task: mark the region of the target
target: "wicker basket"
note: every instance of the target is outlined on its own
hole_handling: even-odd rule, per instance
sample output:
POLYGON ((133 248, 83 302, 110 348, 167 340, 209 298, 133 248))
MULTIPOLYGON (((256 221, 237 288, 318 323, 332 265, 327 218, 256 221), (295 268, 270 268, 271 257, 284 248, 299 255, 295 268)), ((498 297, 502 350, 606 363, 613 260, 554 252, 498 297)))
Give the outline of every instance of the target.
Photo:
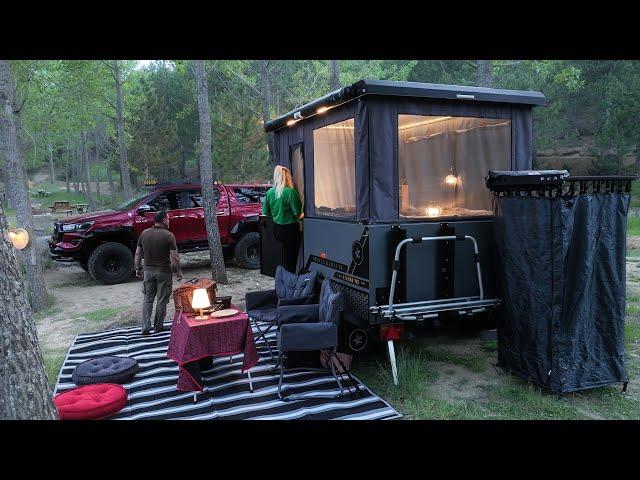
POLYGON ((180 310, 186 313, 196 313, 192 307, 193 290, 203 288, 207 291, 211 305, 214 305, 216 300, 217 286, 215 281, 208 279, 199 279, 195 278, 190 280, 173 290, 173 297, 175 309, 176 311, 180 310))

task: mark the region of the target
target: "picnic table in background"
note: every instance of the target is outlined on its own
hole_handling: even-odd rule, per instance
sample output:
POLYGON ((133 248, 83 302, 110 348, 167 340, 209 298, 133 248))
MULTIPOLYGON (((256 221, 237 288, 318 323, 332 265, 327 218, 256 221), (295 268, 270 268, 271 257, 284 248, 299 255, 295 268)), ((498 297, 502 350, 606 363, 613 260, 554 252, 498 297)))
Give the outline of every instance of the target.
POLYGON ((77 209, 78 213, 84 213, 88 212, 88 204, 78 203, 79 204, 74 204, 71 206, 77 209))
POLYGON ((37 196, 42 197, 47 197, 51 195, 51 192, 44 190, 41 189, 37 191, 37 196))
POLYGON ((68 217, 68 215, 73 213, 73 208, 69 201, 55 201, 49 208, 52 214, 59 213, 66 213, 68 217))

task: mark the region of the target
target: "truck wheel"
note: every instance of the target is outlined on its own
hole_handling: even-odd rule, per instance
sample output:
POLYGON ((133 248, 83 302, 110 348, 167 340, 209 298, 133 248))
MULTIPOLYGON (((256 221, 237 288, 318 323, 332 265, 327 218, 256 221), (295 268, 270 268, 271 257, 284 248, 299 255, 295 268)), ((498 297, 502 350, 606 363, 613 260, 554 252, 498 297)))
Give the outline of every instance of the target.
POLYGON ((252 269, 256 269, 260 268, 260 236, 258 232, 248 232, 238 240, 235 246, 234 253, 236 261, 241 268, 252 269))
POLYGON ((129 248, 121 243, 113 242, 107 242, 98 246, 91 254, 88 261, 88 270, 92 279, 99 281, 105 284, 113 284, 122 283, 130 277, 133 271, 133 255, 129 248))

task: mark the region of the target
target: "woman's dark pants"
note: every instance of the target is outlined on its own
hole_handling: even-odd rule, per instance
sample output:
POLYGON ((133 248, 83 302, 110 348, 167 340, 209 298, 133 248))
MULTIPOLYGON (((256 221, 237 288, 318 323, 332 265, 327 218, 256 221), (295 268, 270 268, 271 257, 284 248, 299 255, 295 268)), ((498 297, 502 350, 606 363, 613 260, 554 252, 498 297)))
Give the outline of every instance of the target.
POLYGON ((290 272, 297 273, 296 269, 301 239, 299 227, 299 222, 282 225, 274 223, 274 237, 283 245, 283 267, 290 272))

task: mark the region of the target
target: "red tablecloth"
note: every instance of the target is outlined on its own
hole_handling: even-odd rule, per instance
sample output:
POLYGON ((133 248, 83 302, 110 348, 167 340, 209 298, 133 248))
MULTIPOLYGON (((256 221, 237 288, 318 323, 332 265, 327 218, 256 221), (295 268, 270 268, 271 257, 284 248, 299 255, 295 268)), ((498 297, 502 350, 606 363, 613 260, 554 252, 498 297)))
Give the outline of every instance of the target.
MULTIPOLYGON (((200 360, 215 356, 228 356, 240 353, 244 353, 242 372, 246 371, 255 365, 259 358, 256 348, 254 336, 246 313, 240 312, 234 316, 223 318, 210 318, 206 320, 194 320, 195 315, 176 312, 173 322, 167 356, 180 365, 177 389, 184 391, 202 391, 201 378, 198 365, 200 360)), ((231 304, 231 308, 237 308, 231 304)))

